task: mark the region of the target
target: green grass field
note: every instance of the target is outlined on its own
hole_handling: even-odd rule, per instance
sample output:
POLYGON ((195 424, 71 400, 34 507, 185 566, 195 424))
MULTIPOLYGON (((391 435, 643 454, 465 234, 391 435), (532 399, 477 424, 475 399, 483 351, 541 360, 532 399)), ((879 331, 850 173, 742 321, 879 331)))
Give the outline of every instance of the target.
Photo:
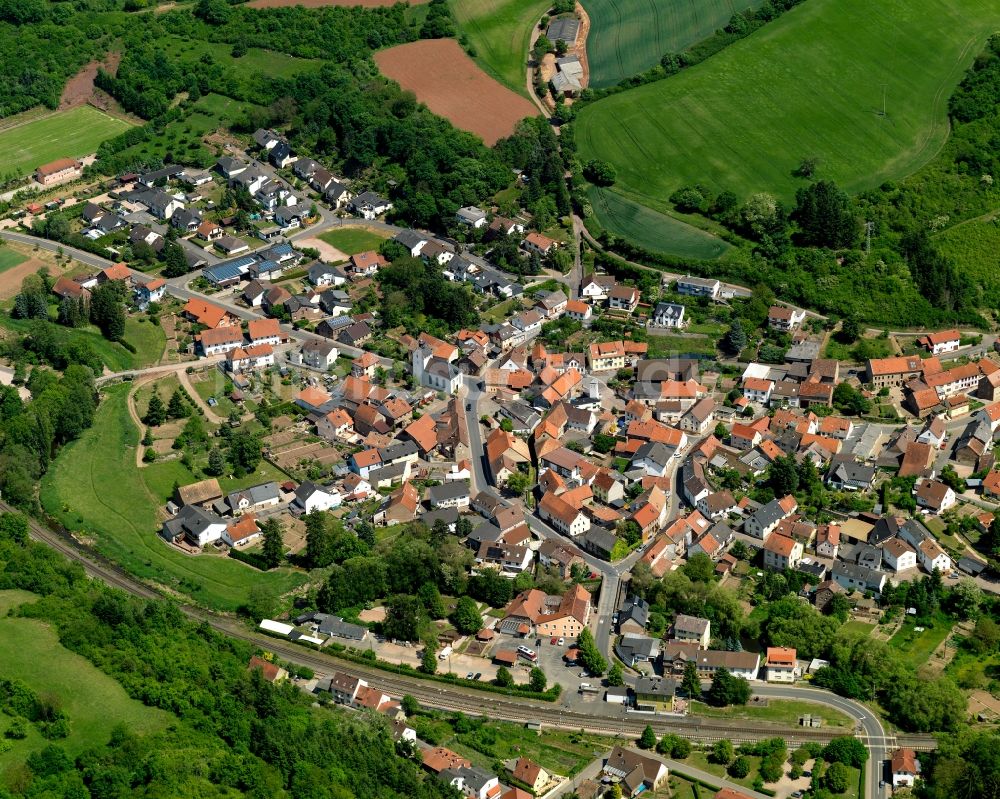
POLYGON ((916 625, 912 618, 908 618, 903 625, 889 640, 889 645, 900 652, 902 658, 912 666, 918 668, 926 663, 932 654, 951 631, 952 621, 940 613, 932 620, 933 626, 921 625, 916 625), (915 626, 923 626, 924 630, 920 632, 915 631, 915 626))
MULTIPOLYGON (((52 628, 37 619, 0 618, 0 674, 7 678, 21 680, 41 696, 55 696, 70 721, 70 736, 57 742, 72 758, 91 747, 106 743, 114 726, 122 722, 137 734, 151 733, 164 728, 171 722, 167 713, 148 707, 128 697, 122 686, 87 660, 62 646, 52 628)), ((48 743, 34 725, 28 725, 28 737, 10 742, 13 747, 0 755, 0 770, 24 761, 27 755, 42 748, 48 743)), ((34 595, 23 591, 0 591, 0 611, 34 600, 34 595)), ((5 729, 11 718, 0 715, 0 730, 5 729)))
POLYGON ((102 142, 126 130, 130 125, 124 121, 108 115, 90 106, 83 106, 76 108, 52 113, 20 125, 9 126, 0 133, 0 152, 4 153, 4 170, 27 175, 38 166, 63 157, 81 157, 94 153, 102 142))
POLYGON ((659 358, 675 356, 681 357, 690 354, 715 356, 717 352, 716 343, 719 338, 689 337, 674 335, 648 335, 649 358, 659 358))
POLYGON ((64 449, 42 482, 40 500, 47 511, 69 529, 81 531, 95 539, 98 550, 138 576, 156 581, 211 607, 224 610, 234 610, 246 600, 252 585, 265 585, 281 595, 304 582, 304 573, 283 569, 262 573, 235 560, 213 555, 189 556, 167 546, 158 535, 160 524, 157 513, 163 494, 153 495, 135 465, 135 448, 138 443, 138 433, 128 414, 126 399, 130 386, 124 385, 109 389, 99 408, 92 428, 64 449))
POLYGON ((27 260, 27 256, 20 253, 10 248, 0 245, 0 273, 10 269, 27 260))
POLYGON ((327 231, 321 234, 319 238, 347 255, 352 255, 362 252, 379 249, 386 237, 376 232, 358 227, 349 227, 327 231))
POLYGON ((452 8, 460 28, 467 36, 478 63, 486 72, 516 92, 527 96, 525 82, 527 53, 533 28, 550 7, 550 0, 453 0, 452 8))
POLYGON ((727 242, 678 219, 659 212, 633 201, 615 191, 593 186, 588 189, 588 195, 598 221, 604 229, 652 251, 683 257, 707 260, 719 258, 733 248, 727 242))
MULTIPOLYGON (((165 350, 166 338, 161 326, 129 316, 126 321, 126 340, 136 348, 136 352, 132 353, 119 343, 107 341, 95 326, 73 329, 54 325, 53 328, 57 335, 67 341, 78 340, 86 341, 111 371, 122 371, 156 365, 165 350)), ((0 326, 19 332, 24 332, 30 328, 30 320, 15 320, 4 314, 0 314, 0 326)))
POLYGON ((1000 215, 992 215, 984 219, 975 219, 952 227, 935 236, 934 241, 943 254, 953 259, 963 274, 967 275, 972 283, 982 287, 983 296, 979 304, 983 306, 996 307, 1000 302, 1000 274, 998 274, 996 253, 1000 251, 1000 215))
POLYGON ((608 97, 581 110, 576 124, 581 161, 598 158, 611 162, 617 170, 619 191, 654 208, 662 208, 674 189, 699 182, 716 191, 731 190, 743 199, 762 190, 788 200, 804 182, 791 175, 805 157, 819 158, 817 177, 834 180, 843 188, 852 192, 905 176, 933 158, 948 135, 947 100, 968 66, 1000 23, 1000 6, 987 0, 890 0, 874 5, 864 0, 810 0, 704 62, 673 77, 608 97), (887 114, 882 117, 883 95, 887 114))
POLYGON ((172 55, 190 61, 198 60, 205 54, 211 55, 216 62, 226 67, 236 67, 239 72, 249 76, 254 73, 280 78, 287 78, 302 72, 317 71, 323 67, 323 60, 300 58, 279 52, 257 48, 249 48, 245 54, 239 58, 233 58, 232 53, 233 47, 229 44, 185 39, 178 36, 167 36, 158 38, 157 43, 172 55))
POLYGON ((853 722, 846 715, 825 705, 807 701, 795 700, 771 700, 767 706, 763 707, 747 705, 743 706, 713 707, 698 701, 691 702, 691 714, 725 718, 734 718, 778 722, 797 725, 799 717, 806 714, 823 716, 825 727, 853 727, 853 722))
POLYGON ((845 635, 868 638, 876 625, 854 620, 850 620, 842 625, 838 632, 845 635))
POLYGON ((586 8, 592 23, 587 43, 587 53, 590 69, 590 86, 598 88, 614 85, 657 64, 665 53, 679 53, 724 27, 735 13, 761 5, 761 0, 663 0, 588 0, 586 8))

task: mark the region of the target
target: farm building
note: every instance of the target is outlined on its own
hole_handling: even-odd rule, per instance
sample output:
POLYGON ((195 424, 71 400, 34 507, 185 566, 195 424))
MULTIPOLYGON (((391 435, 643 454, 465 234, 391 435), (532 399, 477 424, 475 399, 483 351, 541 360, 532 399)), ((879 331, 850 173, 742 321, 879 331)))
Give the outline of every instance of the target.
POLYGON ((580 24, 578 19, 574 17, 557 17, 551 21, 547 30, 547 36, 553 43, 560 40, 572 47, 575 43, 579 34, 580 24))

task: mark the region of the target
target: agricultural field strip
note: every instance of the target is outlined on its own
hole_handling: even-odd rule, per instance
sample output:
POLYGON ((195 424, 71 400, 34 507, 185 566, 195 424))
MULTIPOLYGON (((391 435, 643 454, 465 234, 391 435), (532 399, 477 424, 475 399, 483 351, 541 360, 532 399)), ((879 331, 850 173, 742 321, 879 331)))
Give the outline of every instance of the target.
POLYGON ((874 8, 860 0, 810 0, 705 62, 675 76, 609 97, 583 109, 578 119, 581 156, 608 159, 617 169, 621 192, 644 199, 652 207, 661 207, 671 192, 682 185, 701 182, 718 191, 729 189, 744 197, 756 191, 770 191, 787 199, 800 184, 791 174, 803 156, 818 156, 824 176, 853 191, 910 173, 934 155, 947 136, 946 99, 984 39, 1000 22, 1000 11, 979 0, 958 0, 959 9, 940 0, 920 0, 918 9, 899 0, 874 8), (924 21, 933 13, 952 23, 927 30, 924 21), (884 84, 888 116, 881 115, 884 84), (635 147, 621 148, 623 139, 635 147))

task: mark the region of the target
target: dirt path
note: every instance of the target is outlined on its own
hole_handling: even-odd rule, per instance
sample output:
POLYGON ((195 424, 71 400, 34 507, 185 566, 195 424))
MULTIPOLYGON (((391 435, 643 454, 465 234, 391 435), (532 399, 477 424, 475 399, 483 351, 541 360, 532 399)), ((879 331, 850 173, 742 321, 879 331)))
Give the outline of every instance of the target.
POLYGON ((205 415, 208 420, 217 424, 225 424, 227 420, 218 416, 212 408, 201 397, 195 389, 185 369, 179 369, 176 374, 181 385, 187 392, 195 404, 204 411, 205 415))
POLYGON ((157 379, 158 375, 149 375, 138 379, 133 382, 127 398, 127 407, 129 415, 139 431, 139 437, 140 443, 135 449, 135 459, 137 468, 143 468, 147 465, 143 460, 143 455, 145 450, 141 443, 146 434, 147 429, 146 425, 142 422, 135 404, 135 395, 138 389, 143 385, 157 379))
POLYGON ((575 8, 576 13, 580 20, 580 27, 576 45, 569 52, 576 54, 580 60, 583 72, 581 81, 581 85, 585 88, 589 86, 590 73, 586 45, 591 25, 589 16, 581 3, 577 2, 575 8))
POLYGON ((528 51, 526 55, 526 89, 529 97, 545 118, 551 118, 552 112, 547 103, 537 96, 534 86, 534 61, 532 55, 536 42, 541 32, 536 22, 529 40, 528 51))

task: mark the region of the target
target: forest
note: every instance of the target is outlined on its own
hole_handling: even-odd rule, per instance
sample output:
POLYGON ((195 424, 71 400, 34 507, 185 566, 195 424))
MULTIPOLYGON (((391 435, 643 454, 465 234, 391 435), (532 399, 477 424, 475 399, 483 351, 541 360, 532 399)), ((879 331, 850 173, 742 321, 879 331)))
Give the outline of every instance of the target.
MULTIPOLYGON (((216 634, 208 626, 188 621, 173 602, 140 600, 90 581, 79 568, 43 545, 27 541, 24 517, 0 515, 0 589, 21 588, 41 595, 37 602, 20 607, 19 614, 55 625, 63 646, 82 656, 122 684, 129 696, 174 715, 174 720, 164 731, 139 737, 125 725, 118 725, 108 740, 95 740, 76 759, 69 758, 56 737, 7 773, 0 796, 110 799, 167 796, 205 797, 242 795, 266 799, 329 799, 409 797, 424 799, 453 796, 448 786, 421 773, 416 763, 398 754, 381 716, 335 713, 312 706, 312 699, 290 683, 272 685, 246 667, 254 648, 216 634)), ((24 707, 5 702, 0 708, 8 716, 24 707)))

